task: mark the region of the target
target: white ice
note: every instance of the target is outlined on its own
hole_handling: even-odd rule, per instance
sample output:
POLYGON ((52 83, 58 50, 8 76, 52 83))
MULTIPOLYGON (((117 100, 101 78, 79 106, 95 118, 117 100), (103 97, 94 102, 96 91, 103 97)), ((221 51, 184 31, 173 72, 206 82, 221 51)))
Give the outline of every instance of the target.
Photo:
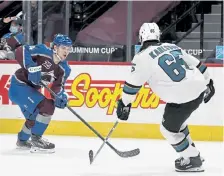
POLYGON ((121 139, 116 139, 114 138, 110 139, 111 144, 120 150, 128 150, 136 148, 140 148, 141 152, 138 156, 131 158, 121 158, 106 145, 103 148, 92 165, 89 164, 88 152, 91 148, 95 153, 102 143, 101 139, 95 138, 59 136, 44 136, 50 141, 56 144, 56 152, 53 154, 32 154, 27 151, 20 151, 15 149, 16 135, 0 135, 0 175, 3 176, 180 176, 185 175, 196 176, 219 176, 224 175, 223 148, 223 144, 220 142, 196 142, 197 148, 201 151, 201 155, 205 158, 204 166, 205 172, 201 173, 177 173, 174 169, 174 161, 178 156, 165 140, 151 140, 121 139))

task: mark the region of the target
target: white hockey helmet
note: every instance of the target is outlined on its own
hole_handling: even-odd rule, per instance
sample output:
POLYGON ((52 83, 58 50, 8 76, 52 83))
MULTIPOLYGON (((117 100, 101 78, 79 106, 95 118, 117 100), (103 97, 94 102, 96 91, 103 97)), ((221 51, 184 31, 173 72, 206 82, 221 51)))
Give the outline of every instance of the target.
POLYGON ((144 43, 142 42, 148 41, 155 40, 159 41, 160 39, 160 30, 157 24, 155 23, 143 23, 143 24, 140 29, 139 32, 139 43, 140 41, 142 45, 144 43))

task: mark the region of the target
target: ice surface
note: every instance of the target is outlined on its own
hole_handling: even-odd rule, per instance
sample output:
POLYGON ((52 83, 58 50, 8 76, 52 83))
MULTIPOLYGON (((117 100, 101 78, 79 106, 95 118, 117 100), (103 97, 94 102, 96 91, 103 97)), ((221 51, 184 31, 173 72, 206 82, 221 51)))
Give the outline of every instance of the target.
POLYGON ((95 153, 103 142, 97 138, 60 136, 45 136, 49 141, 56 144, 56 152, 53 154, 32 154, 27 151, 17 150, 15 146, 17 135, 4 135, 6 134, 0 136, 0 175, 3 176, 180 176, 185 175, 196 176, 219 176, 224 175, 223 149, 223 143, 219 142, 195 142, 197 147, 201 151, 201 155, 206 159, 203 166, 205 168, 205 172, 201 173, 177 173, 174 169, 174 161, 178 156, 167 142, 163 140, 156 140, 116 139, 114 138, 110 139, 111 144, 115 146, 119 150, 130 150, 136 148, 140 148, 141 152, 138 156, 131 158, 121 158, 109 148, 106 144, 92 165, 89 164, 88 152, 91 148, 95 153))

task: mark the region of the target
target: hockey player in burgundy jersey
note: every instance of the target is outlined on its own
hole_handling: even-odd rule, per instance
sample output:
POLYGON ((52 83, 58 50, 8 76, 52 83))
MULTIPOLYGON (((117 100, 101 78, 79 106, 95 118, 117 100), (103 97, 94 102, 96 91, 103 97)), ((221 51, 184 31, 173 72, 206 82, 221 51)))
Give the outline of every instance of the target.
POLYGON ((68 100, 64 90, 64 84, 70 74, 71 70, 69 66, 65 60, 68 55, 72 45, 72 41, 67 35, 57 34, 54 39, 52 48, 48 48, 43 44, 31 46, 27 45, 18 47, 15 52, 16 58, 21 67, 15 73, 12 77, 9 92, 9 96, 12 102, 16 103, 20 108, 26 120, 21 130, 18 134, 17 147, 25 149, 31 149, 31 152, 40 151, 49 152, 54 152, 55 145, 42 139, 42 137, 49 124, 54 113, 55 107, 65 109, 68 100), (48 99, 42 94, 39 91, 40 87, 40 82, 43 82, 45 85, 52 84, 51 88, 58 96, 58 98, 48 99))

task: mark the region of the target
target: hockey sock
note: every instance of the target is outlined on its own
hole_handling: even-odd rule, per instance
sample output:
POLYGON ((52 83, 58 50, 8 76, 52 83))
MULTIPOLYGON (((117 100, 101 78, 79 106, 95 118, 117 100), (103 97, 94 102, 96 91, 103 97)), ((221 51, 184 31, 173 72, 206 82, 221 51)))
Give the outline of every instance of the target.
POLYGON ((194 147, 196 147, 193 141, 192 140, 190 135, 188 126, 186 125, 184 129, 179 132, 184 133, 189 142, 189 144, 193 146, 194 147))
POLYGON ((25 123, 24 124, 21 131, 18 133, 18 139, 22 141, 26 141, 30 138, 31 134, 31 129, 28 128, 25 123))
POLYGON ((187 136, 189 136, 189 133, 188 128, 183 128, 185 129, 180 132, 176 133, 168 131, 162 124, 161 127, 161 132, 163 135, 168 141, 172 146, 181 156, 186 157, 198 156, 199 152, 196 148, 192 146, 192 142, 188 140, 187 136))
POLYGON ((31 130, 32 134, 40 136, 42 136, 47 128, 51 120, 51 116, 45 116, 38 114, 38 116, 37 116, 35 124, 31 130))

